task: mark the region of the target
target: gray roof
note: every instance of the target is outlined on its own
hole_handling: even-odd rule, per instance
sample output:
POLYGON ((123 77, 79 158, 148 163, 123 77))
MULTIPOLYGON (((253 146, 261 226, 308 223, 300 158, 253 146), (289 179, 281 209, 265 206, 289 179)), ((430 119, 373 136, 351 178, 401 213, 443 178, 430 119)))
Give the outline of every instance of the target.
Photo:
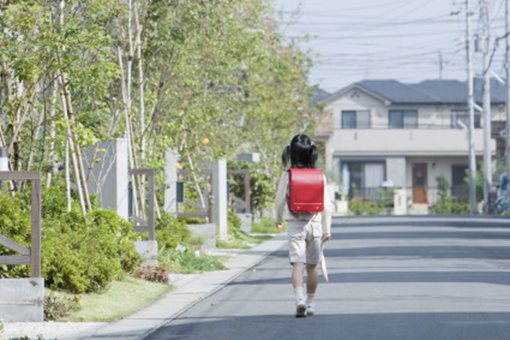
MULTIPOLYGON (((464 105, 467 101, 467 85, 465 81, 453 80, 426 80, 419 83, 402 83, 396 80, 364 80, 355 84, 371 92, 387 99, 393 104, 460 104, 464 105)), ((506 93, 505 86, 493 79, 491 81, 491 98, 492 104, 505 104, 506 93)), ((483 80, 476 78, 474 84, 475 102, 482 103, 483 85, 483 80)))
POLYGON ((327 92, 319 87, 317 87, 316 86, 314 95, 312 98, 310 102, 310 105, 313 106, 330 96, 330 93, 327 92))

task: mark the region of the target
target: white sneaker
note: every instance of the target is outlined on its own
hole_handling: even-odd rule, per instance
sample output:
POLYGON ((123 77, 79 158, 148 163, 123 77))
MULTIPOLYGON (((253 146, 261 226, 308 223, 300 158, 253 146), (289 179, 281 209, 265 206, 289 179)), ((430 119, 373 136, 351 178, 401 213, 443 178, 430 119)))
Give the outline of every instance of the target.
POLYGON ((311 316, 315 315, 315 305, 313 303, 309 303, 309 305, 308 303, 306 307, 307 313, 307 315, 311 316))
POLYGON ((304 299, 299 299, 296 303, 296 317, 305 317, 306 315, 307 308, 304 299))

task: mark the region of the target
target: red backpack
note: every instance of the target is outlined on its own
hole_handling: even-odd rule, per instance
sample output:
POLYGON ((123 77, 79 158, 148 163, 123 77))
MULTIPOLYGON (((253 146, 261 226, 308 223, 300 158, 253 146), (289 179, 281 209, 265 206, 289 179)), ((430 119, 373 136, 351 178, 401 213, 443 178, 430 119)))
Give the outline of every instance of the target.
POLYGON ((288 170, 289 178, 288 207, 291 212, 296 213, 317 213, 324 210, 324 179, 323 170, 316 168, 291 168, 288 170))

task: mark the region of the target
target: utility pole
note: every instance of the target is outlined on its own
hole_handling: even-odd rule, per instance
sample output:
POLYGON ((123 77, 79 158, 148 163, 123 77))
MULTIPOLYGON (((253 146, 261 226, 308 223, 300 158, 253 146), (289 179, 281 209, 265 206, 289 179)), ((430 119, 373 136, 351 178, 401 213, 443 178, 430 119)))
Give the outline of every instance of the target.
POLYGON ((474 98, 472 60, 472 39, 470 23, 470 15, 469 0, 465 0, 465 7, 466 37, 465 41, 467 72, 467 78, 468 96, 467 101, 469 116, 468 136, 469 152, 469 190, 470 214, 474 214, 477 212, 476 191, 476 160, 473 135, 474 129, 474 98))
MULTIPOLYGON (((506 150, 507 172, 507 179, 510 179, 510 38, 508 34, 510 31, 510 7, 509 0, 505 0, 505 37, 506 49, 505 58, 506 80, 506 88, 507 92, 506 105, 506 150)), ((510 204, 508 207, 509 214, 510 212, 510 204)), ((509 189, 507 183, 507 190, 509 189)))
POLYGON ((439 79, 442 79, 443 77, 443 65, 444 67, 442 53, 441 51, 438 51, 438 56, 439 72, 439 79))
POLYGON ((483 67, 483 141, 484 139, 483 172, 484 176, 483 187, 484 213, 488 213, 491 202, 492 174, 492 163, 490 146, 491 138, 491 116, 490 71, 490 25, 489 0, 480 0, 480 13, 483 30, 482 33, 483 67))

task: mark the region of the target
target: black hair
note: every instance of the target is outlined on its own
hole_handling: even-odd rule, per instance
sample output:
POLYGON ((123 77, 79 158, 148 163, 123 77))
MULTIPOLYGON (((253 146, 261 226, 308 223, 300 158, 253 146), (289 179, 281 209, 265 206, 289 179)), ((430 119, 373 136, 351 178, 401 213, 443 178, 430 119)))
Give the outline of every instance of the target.
POLYGON ((286 168, 290 159, 290 166, 293 168, 315 168, 315 164, 317 160, 318 156, 318 151, 316 146, 314 142, 306 135, 302 134, 298 134, 292 138, 290 144, 285 147, 282 154, 282 163, 286 168))

